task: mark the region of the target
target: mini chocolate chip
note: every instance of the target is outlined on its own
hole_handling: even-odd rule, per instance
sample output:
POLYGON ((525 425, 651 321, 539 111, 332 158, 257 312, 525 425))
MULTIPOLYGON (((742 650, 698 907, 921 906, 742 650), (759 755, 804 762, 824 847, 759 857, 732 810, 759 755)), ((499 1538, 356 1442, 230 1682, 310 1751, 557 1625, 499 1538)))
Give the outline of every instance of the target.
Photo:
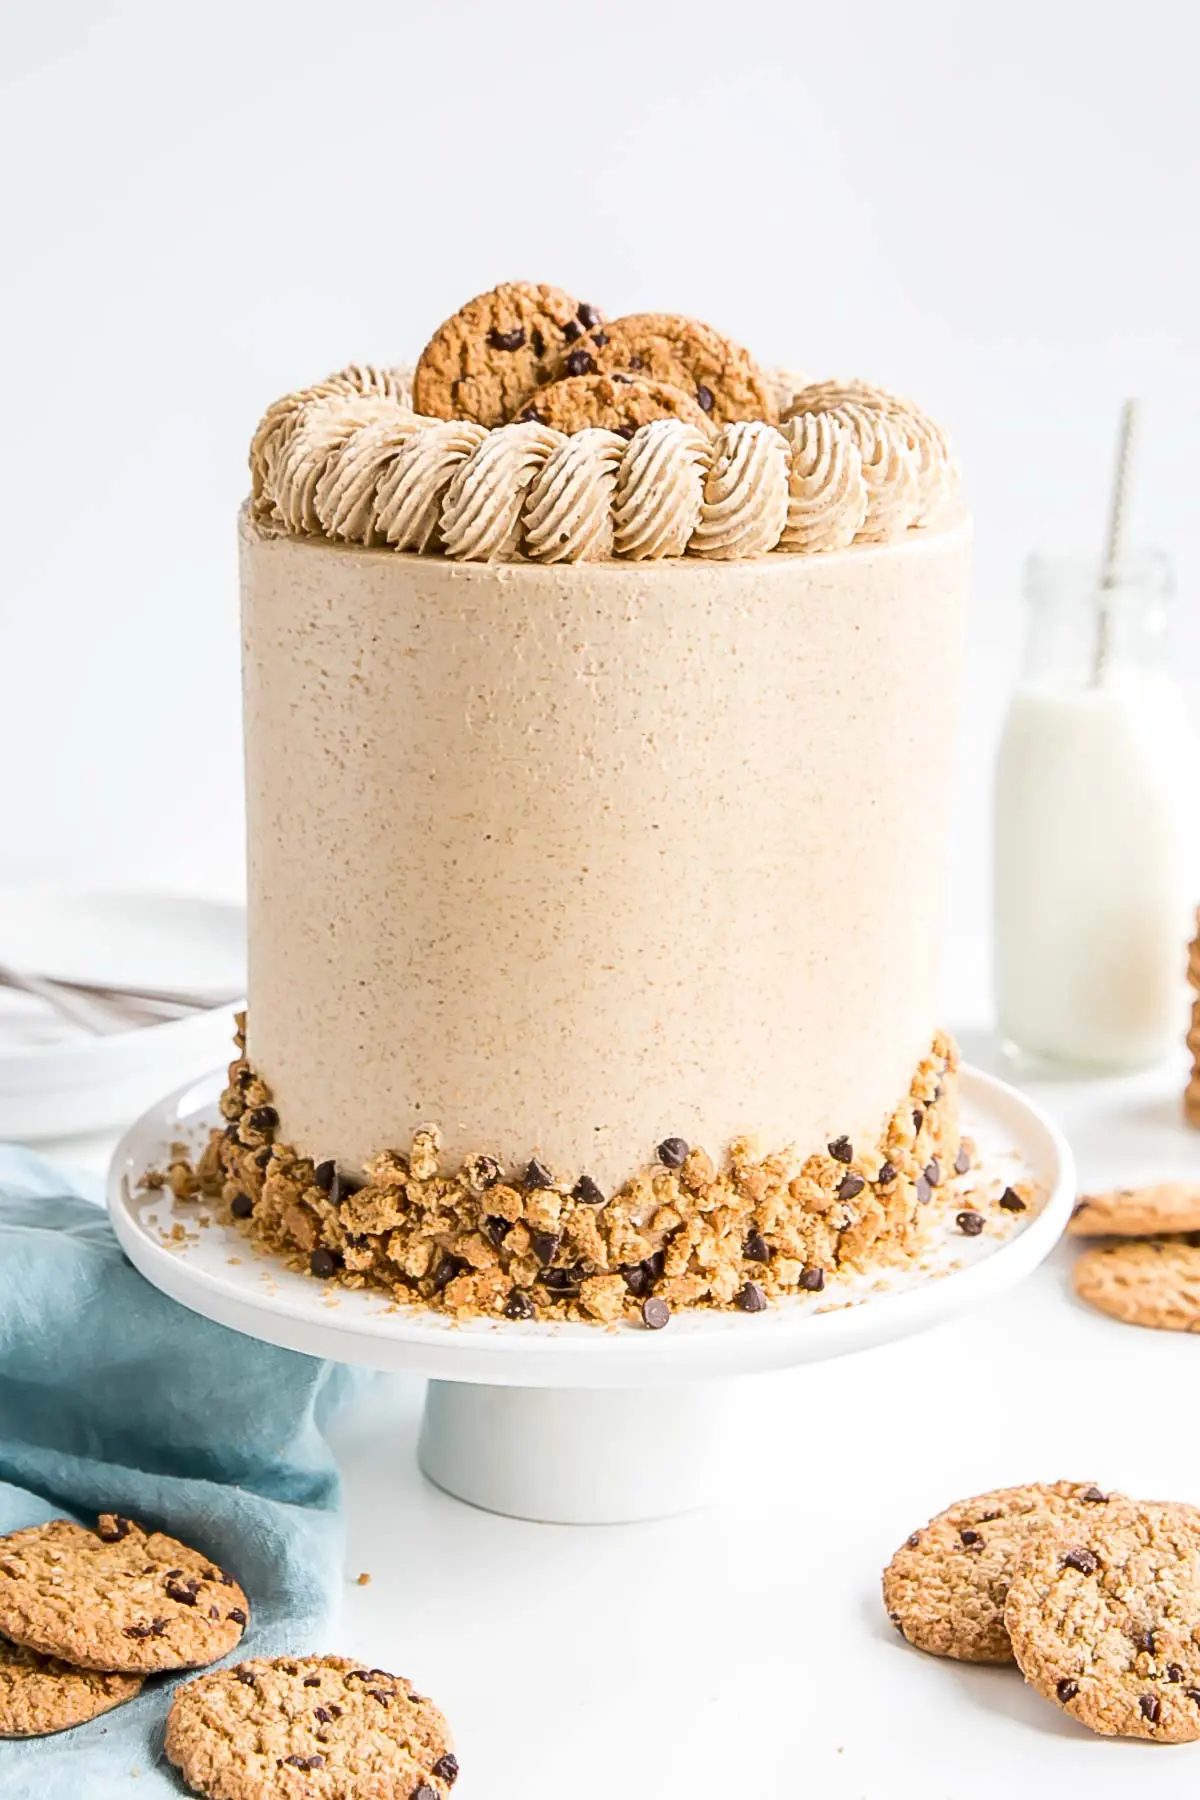
POLYGON ((610 341, 608 335, 602 331, 593 331, 591 338, 592 343, 597 347, 602 348, 606 346, 610 341))
POLYGON ((320 1686, 321 1682, 321 1677, 317 1675, 312 1675, 304 1678, 303 1685, 308 1686, 320 1686))
POLYGON ((1186 1697, 1196 1704, 1200 1706, 1200 1688, 1188 1687, 1185 1691, 1186 1697))
POLYGON ((545 1267, 552 1263, 560 1247, 562 1239, 560 1233, 531 1230, 529 1234, 531 1247, 536 1258, 545 1267))
POLYGON ((1148 1629, 1131 1632, 1131 1638, 1135 1648, 1151 1656, 1155 1655, 1155 1641, 1153 1632, 1148 1629))
POLYGON ((689 1144, 680 1137, 667 1137, 657 1147, 658 1158, 666 1167, 674 1169, 682 1166, 689 1154, 689 1144))
POLYGON ((519 1289, 513 1289, 509 1296, 504 1309, 505 1315, 509 1320, 526 1320, 533 1317, 535 1311, 533 1303, 528 1293, 519 1289))
POLYGON ((145 1639, 151 1635, 152 1629, 150 1623, 139 1623, 124 1629, 124 1636, 134 1639, 145 1639))
POLYGON ((253 1070, 247 1066, 243 1066, 238 1071, 236 1078, 236 1086, 240 1089, 244 1089, 255 1079, 253 1070))
POLYGON ((915 1184, 916 1198, 919 1204, 927 1204, 932 1198, 932 1189, 926 1177, 922 1174, 918 1176, 915 1184))
POLYGON ((965 1210, 956 1214, 956 1223, 960 1231, 966 1236, 978 1236, 983 1232, 985 1222, 983 1216, 974 1210, 965 1210))
POLYGON ((748 1313, 756 1313, 766 1309, 767 1300, 762 1288, 756 1282, 746 1282, 735 1296, 735 1305, 741 1310, 748 1313))
POLYGON ((960 1175, 967 1173, 971 1166, 971 1160, 970 1153, 964 1145, 961 1144, 956 1154, 954 1164, 955 1172, 960 1175))
POLYGON ((247 1219, 253 1214, 253 1202, 250 1196, 243 1192, 235 1194, 230 1204, 231 1215, 237 1219, 247 1219))
POLYGON ((852 1172, 842 1178, 837 1190, 838 1200, 845 1201, 851 1200, 863 1190, 866 1184, 865 1179, 856 1173, 852 1172))
POLYGON ((644 1265, 647 1269, 652 1280, 656 1281, 661 1278, 665 1270, 666 1252, 662 1248, 651 1254, 648 1258, 644 1259, 644 1265))
POLYGON ((828 1153, 833 1159, 848 1165, 853 1159, 853 1147, 847 1136, 843 1135, 828 1143, 828 1153))
POLYGON ((333 1252, 323 1246, 319 1246, 311 1253, 309 1266, 312 1274, 318 1277, 327 1278, 333 1275, 338 1267, 338 1258, 333 1252))
POLYGON ((549 1171, 536 1159, 532 1159, 527 1166, 525 1184, 529 1189, 546 1189, 553 1187, 553 1178, 549 1171))
MULTIPOLYGON (((237 1668, 233 1671, 237 1681, 243 1685, 254 1686, 254 1677, 251 1672, 243 1668, 237 1668)), ((312 1683, 306 1681, 305 1685, 317 1684, 318 1679, 312 1683)))
POLYGON ((241 1608, 232 1608, 226 1616, 228 1620, 244 1627, 247 1623, 247 1615, 241 1608))
POLYGON ((585 1204, 592 1206, 599 1206, 605 1204, 605 1196, 595 1181, 589 1176, 585 1174, 580 1176, 572 1191, 573 1197, 585 1204))
POLYGON ((614 383, 619 383, 625 385, 633 385, 633 377, 616 372, 614 372, 610 378, 614 383))
POLYGON ((234 1580, 232 1576, 225 1572, 221 1572, 219 1578, 222 1584, 230 1586, 234 1585, 234 1580))
POLYGON ((1059 1680, 1056 1686, 1056 1695, 1059 1702, 1064 1705, 1068 1703, 1078 1695, 1079 1687, 1077 1682, 1067 1677, 1059 1680))
POLYGON ((486 1216, 483 1221, 483 1231, 494 1248, 500 1249, 507 1235, 511 1229, 511 1222, 499 1216, 486 1216))
POLYGON ((230 1141, 237 1142, 239 1138, 239 1127, 238 1123, 234 1122, 225 1126, 224 1131, 225 1138, 230 1141))
POLYGON ((336 1703, 330 1702, 329 1709, 334 1719, 341 1718, 343 1711, 342 1707, 336 1703))
POLYGON ((545 1267, 539 1272, 538 1281, 551 1292, 568 1295, 573 1295, 579 1291, 583 1276, 583 1265, 577 1263, 570 1267, 545 1267))
POLYGON ((317 1186, 327 1193, 331 1192, 337 1172, 336 1163, 332 1160, 324 1160, 315 1166, 314 1177, 317 1186))
POLYGON ((581 303, 577 310, 577 317, 586 329, 591 330, 600 325, 602 316, 599 309, 590 303, 581 303))
POLYGON ((920 1540, 920 1531, 915 1531, 907 1538, 907 1546, 911 1548, 918 1547, 920 1540))
MULTIPOLYGON (((314 1709, 314 1717, 319 1721, 326 1724, 332 1722, 332 1715, 326 1707, 319 1706, 314 1709)), ((305 1685, 308 1685, 307 1680, 305 1685)))
POLYGON ((622 1266, 620 1272, 630 1293, 637 1297, 641 1297, 648 1293, 652 1285, 652 1281, 647 1264, 643 1263, 622 1266))
POLYGON ((914 1109, 912 1114, 915 1131, 919 1134, 923 1126, 925 1114, 919 1109, 914 1109))
POLYGON ((275 1129, 279 1123, 279 1116, 277 1111, 273 1106, 265 1105, 251 1111, 249 1115, 249 1126, 256 1131, 269 1131, 275 1129))
POLYGON ((427 1784, 423 1783, 412 1792, 409 1800, 439 1800, 439 1797, 434 1789, 427 1784))
POLYGON ((711 413, 714 405, 714 397, 711 390, 701 383, 696 390, 697 403, 705 413, 711 413))
POLYGON ((942 1177, 940 1165, 937 1159, 931 1159, 925 1167, 924 1172, 926 1178, 932 1187, 940 1185, 942 1177))
POLYGON ((1166 1670, 1166 1680, 1173 1684, 1182 1682, 1184 1674, 1184 1672, 1181 1666, 1173 1663, 1168 1666, 1166 1670))
POLYGON ((636 353, 629 357, 629 367, 631 370, 638 371, 642 370, 645 366, 644 358, 636 353))
POLYGON ((1076 1547, 1066 1552, 1061 1559, 1062 1566, 1072 1568, 1085 1575, 1095 1574, 1099 1566, 1098 1559, 1092 1551, 1086 1548, 1076 1547))
POLYGON ((447 1752, 434 1764, 431 1772, 437 1778, 443 1781, 449 1786, 453 1786, 459 1775, 459 1764, 454 1752, 447 1752))
POLYGON ((1161 1700, 1154 1694, 1145 1694, 1139 1697, 1139 1708, 1143 1716, 1152 1724, 1158 1723, 1161 1715, 1161 1700))
POLYGON ((983 1549, 984 1541, 981 1533, 970 1528, 961 1528, 959 1534, 962 1545, 968 1549, 983 1549))
POLYGON ((771 1258, 771 1250, 766 1241, 757 1230, 752 1230, 746 1238, 744 1246, 744 1255, 746 1259, 761 1263, 768 1263, 771 1258))
POLYGON ((1015 1213, 1023 1212, 1026 1208, 1026 1204, 1016 1192, 1010 1187, 1006 1187, 999 1199, 998 1203, 1004 1210, 1015 1213))
POLYGON ((169 1581, 177 1579, 182 1579, 184 1572, 180 1569, 167 1570, 165 1579, 169 1581))
POLYGON ((368 1688, 364 1690, 386 1708, 390 1703, 390 1695, 379 1688, 368 1688))
POLYGON ((593 373, 596 365, 593 357, 583 348, 570 352, 566 359, 565 366, 568 376, 581 376, 593 373))
POLYGON ((314 1753, 307 1758, 307 1765, 310 1770, 314 1769, 318 1769, 324 1766, 324 1756, 318 1753, 314 1753))
POLYGON ((96 1534, 103 1542, 118 1542, 128 1536, 134 1527, 132 1521, 119 1515, 111 1515, 110 1522, 103 1524, 97 1523, 96 1534))
POLYGON ((988 1511, 981 1515, 979 1522, 994 1522, 1002 1517, 1001 1511, 988 1511))
POLYGON ((447 1251, 442 1256, 433 1276, 434 1291, 439 1293, 445 1290, 453 1280, 466 1271, 469 1266, 464 1260, 447 1251))
POLYGON ((179 1604, 195 1607, 197 1603, 196 1592, 189 1587, 177 1581, 167 1581, 165 1588, 166 1596, 179 1604))
POLYGON ((255 1149, 252 1155, 252 1160, 261 1172, 265 1172, 271 1161, 273 1154, 272 1146, 267 1145, 255 1149))
POLYGON ((293 1766, 302 1769, 307 1769, 308 1765, 308 1761, 304 1756, 297 1754, 292 1754, 280 1760, 282 1766, 293 1766))
POLYGON ((364 1668, 357 1668, 346 1672, 344 1679, 346 1682, 352 1679, 367 1680, 370 1672, 364 1668))
POLYGON ((825 1271, 820 1267, 814 1266, 804 1268, 799 1278, 799 1287, 803 1290, 811 1292, 819 1292, 823 1290, 825 1283, 825 1271))
POLYGON ((659 1330, 666 1326, 670 1317, 670 1308, 662 1298, 652 1296, 643 1301, 641 1312, 642 1319, 648 1329, 659 1330))
POLYGON ((215 1620, 220 1620, 220 1614, 219 1607, 212 1605, 209 1609, 209 1618, 215 1620))
POLYGON ((544 423, 542 416, 533 405, 528 406, 520 413, 519 418, 521 422, 529 422, 544 423))
POLYGON ((545 352, 545 344, 543 335, 539 328, 533 327, 530 334, 530 344, 536 358, 541 359, 545 352))
POLYGON ((572 319, 567 322, 563 328, 564 339, 569 343, 574 341, 582 335, 582 327, 576 320, 572 319))
POLYGON ((885 1160, 875 1178, 876 1185, 887 1185, 896 1179, 897 1172, 893 1164, 889 1161, 885 1160))
POLYGON ((628 425, 617 425, 612 428, 615 434, 627 440, 631 440, 637 428, 635 425, 630 424, 628 425))
POLYGON ((488 343, 492 348, 508 352, 515 351, 525 343, 526 335, 524 328, 518 327, 506 332, 502 332, 494 326, 488 333, 488 343))
POLYGON ((466 1170, 467 1177, 470 1185, 477 1190, 486 1190, 499 1182, 502 1173, 500 1165, 493 1157, 481 1153, 470 1160, 466 1170))

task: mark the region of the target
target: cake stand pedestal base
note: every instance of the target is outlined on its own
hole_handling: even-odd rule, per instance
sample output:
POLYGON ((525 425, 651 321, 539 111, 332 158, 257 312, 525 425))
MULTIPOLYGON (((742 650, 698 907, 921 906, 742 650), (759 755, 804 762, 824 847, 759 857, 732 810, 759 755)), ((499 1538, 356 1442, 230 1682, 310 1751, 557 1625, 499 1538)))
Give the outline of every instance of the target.
POLYGON ((431 1310, 398 1306, 386 1292, 328 1287, 257 1248, 200 1203, 140 1185, 147 1170, 162 1167, 176 1141, 200 1149, 219 1115, 220 1072, 168 1096, 133 1126, 117 1148, 109 1175, 108 1210, 121 1246, 146 1278, 180 1303, 231 1329, 312 1356, 427 1377, 429 1386, 418 1458, 425 1473, 440 1488, 476 1506, 525 1519, 603 1524, 667 1516, 697 1508, 720 1492, 736 1467, 760 1397, 738 1378, 854 1353, 924 1330, 991 1300, 1027 1275, 1048 1254, 1065 1226, 1075 1194, 1071 1152, 1054 1126, 1020 1092, 978 1071, 961 1069, 964 1129, 979 1143, 987 1230, 965 1238, 955 1225, 962 1194, 949 1182, 929 1202, 928 1249, 903 1268, 840 1279, 823 1293, 800 1295, 752 1316, 733 1311, 679 1311, 664 1330, 550 1321, 456 1320, 431 1310), (1017 1217, 993 1204, 1004 1185, 1025 1178, 1038 1186, 1042 1202, 1017 1217))
POLYGON ((626 1523, 689 1512, 707 1504, 720 1492, 729 1463, 736 1389, 730 1383, 704 1382, 663 1389, 594 1389, 497 1387, 433 1379, 428 1386, 418 1450, 419 1466, 434 1485, 479 1508, 530 1520, 580 1524, 626 1523))

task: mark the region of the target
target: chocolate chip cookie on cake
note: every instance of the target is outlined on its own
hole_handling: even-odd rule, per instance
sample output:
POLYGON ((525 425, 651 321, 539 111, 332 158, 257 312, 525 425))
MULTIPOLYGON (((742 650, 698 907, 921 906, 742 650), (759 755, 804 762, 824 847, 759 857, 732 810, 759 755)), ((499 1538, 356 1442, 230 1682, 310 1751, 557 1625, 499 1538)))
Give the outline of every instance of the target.
POLYGON ((578 301, 555 286, 511 281, 471 300, 441 325, 422 353, 412 379, 412 402, 417 412, 439 418, 473 420, 487 427, 500 426, 513 416, 533 389, 557 370, 568 345, 602 323, 603 314, 594 305, 578 301))
MULTIPOLYGON (((550 380, 601 375, 633 377, 638 380, 663 383, 687 395, 714 425, 750 420, 778 422, 778 387, 760 368, 749 352, 702 321, 684 316, 661 313, 630 314, 599 325, 562 354, 550 373, 550 380)), ((538 402, 533 392, 526 399, 538 402)))

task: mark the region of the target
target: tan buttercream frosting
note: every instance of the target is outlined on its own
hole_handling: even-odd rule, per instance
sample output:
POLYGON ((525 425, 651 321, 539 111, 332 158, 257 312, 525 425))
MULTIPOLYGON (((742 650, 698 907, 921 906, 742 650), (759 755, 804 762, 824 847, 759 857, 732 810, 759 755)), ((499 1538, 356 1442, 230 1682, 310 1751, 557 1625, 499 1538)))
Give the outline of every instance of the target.
POLYGON ((611 555, 613 543, 612 497, 626 442, 619 434, 598 427, 576 432, 551 453, 529 487, 524 507, 524 551, 529 558, 543 562, 597 560, 611 555))
POLYGON ((411 409, 411 368, 405 365, 389 368, 351 364, 309 387, 285 395, 268 408, 255 433, 249 453, 252 488, 252 509, 256 516, 270 518, 274 510, 269 492, 280 456, 292 432, 300 422, 306 407, 311 403, 339 394, 386 395, 405 409, 411 409))
POLYGON ((439 421, 410 436, 387 473, 381 479, 376 496, 375 530, 381 539, 396 549, 423 553, 438 546, 442 500, 459 467, 487 440, 487 428, 470 421, 439 421))
POLYGON ((425 419, 411 411, 406 370, 353 365, 272 405, 258 427, 251 449, 252 515, 264 528, 479 561, 522 558, 549 563, 605 559, 652 560, 686 553, 731 561, 772 552, 820 552, 859 542, 887 542, 948 515, 957 492, 958 471, 945 435, 914 403, 863 382, 821 382, 792 393, 782 432, 762 421, 743 421, 710 438, 682 419, 660 419, 642 427, 629 438, 591 426, 567 437, 533 421, 488 429, 471 421, 425 419))
POLYGON ((745 421, 725 426, 714 441, 711 466, 706 477, 701 515, 688 546, 690 552, 723 560, 762 555, 776 546, 786 523, 789 493, 789 455, 786 440, 773 426, 760 421, 745 421))
POLYGON ((915 462, 918 492, 918 506, 912 525, 928 524, 949 507, 956 497, 959 481, 958 465, 945 434, 915 403, 884 388, 858 380, 831 380, 808 385, 797 392, 782 413, 784 420, 804 412, 823 413, 847 407, 883 414, 899 426, 915 462))
POLYGON ((446 554, 457 559, 486 562, 513 556, 519 545, 522 510, 526 492, 551 454, 568 441, 564 435, 538 422, 511 424, 491 432, 456 472, 445 493, 441 514, 441 534, 446 554))
POLYGON ((859 448, 852 433, 831 413, 805 413, 791 417, 782 428, 790 450, 790 474, 786 524, 778 547, 782 550, 804 553, 820 553, 848 547, 862 527, 867 514, 868 496, 859 448))
POLYGON ((355 430, 340 448, 330 457, 314 491, 313 506, 323 532, 330 538, 366 545, 380 542, 376 527, 376 495, 381 480, 392 467, 400 449, 426 422, 413 413, 397 413, 396 417, 385 416, 355 430))
POLYGON ((634 560, 650 560, 683 555, 702 512, 705 479, 712 447, 704 434, 684 421, 665 419, 649 423, 635 432, 623 457, 614 492, 614 550, 619 557, 634 560))

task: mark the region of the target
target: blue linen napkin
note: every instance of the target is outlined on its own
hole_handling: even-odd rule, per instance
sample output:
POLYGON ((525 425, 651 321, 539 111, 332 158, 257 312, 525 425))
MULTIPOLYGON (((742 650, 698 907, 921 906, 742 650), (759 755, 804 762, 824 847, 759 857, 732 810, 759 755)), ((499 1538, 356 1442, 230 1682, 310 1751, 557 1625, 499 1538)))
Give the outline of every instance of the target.
MULTIPOLYGON (((337 1473, 322 1427, 359 1377, 349 1370, 264 1344, 200 1318, 159 1293, 128 1263, 102 1211, 47 1164, 26 1152, 0 1147, 0 1534, 65 1515, 91 1525, 101 1510, 114 1510, 199 1548, 235 1575, 251 1599, 251 1626, 232 1658, 329 1647, 321 1637, 340 1590, 342 1541, 337 1473)), ((0 1741, 0 1795, 5 1800, 146 1800, 183 1791, 162 1754, 162 1729, 175 1679, 156 1677, 134 1701, 89 1723, 49 1738, 0 1741)))

